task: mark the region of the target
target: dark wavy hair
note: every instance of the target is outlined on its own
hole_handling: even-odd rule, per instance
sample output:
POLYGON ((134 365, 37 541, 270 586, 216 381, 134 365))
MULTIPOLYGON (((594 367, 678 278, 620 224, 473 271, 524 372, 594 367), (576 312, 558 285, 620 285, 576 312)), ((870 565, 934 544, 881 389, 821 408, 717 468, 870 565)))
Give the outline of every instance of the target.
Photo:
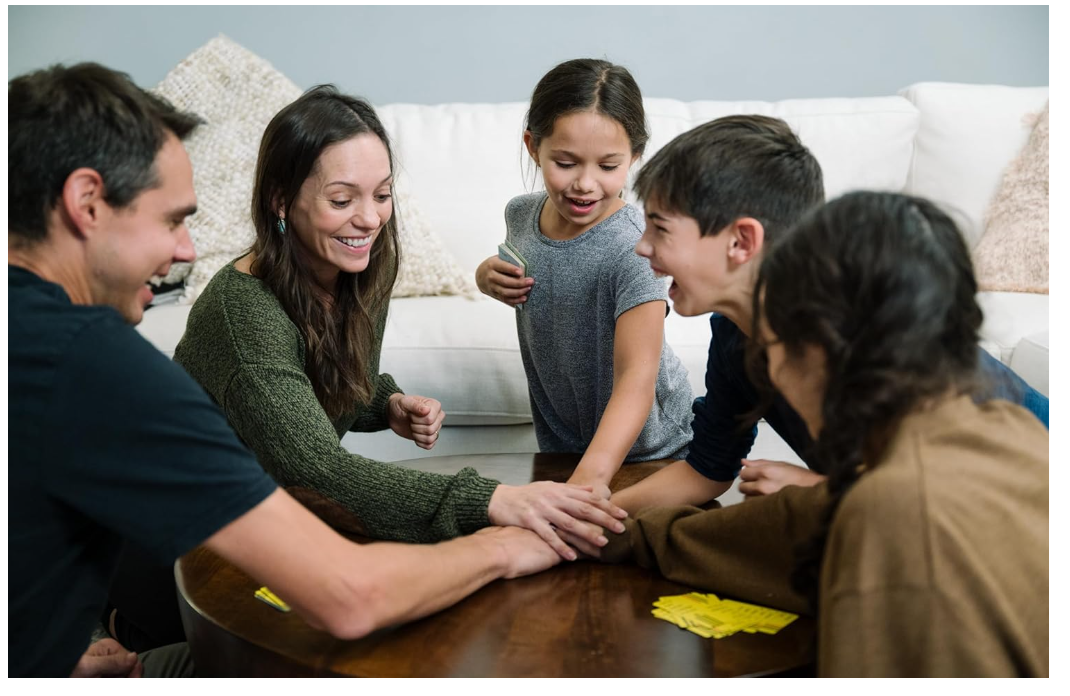
MULTIPOLYGON (((374 134, 385 145, 394 172, 394 159, 388 135, 372 106, 362 99, 342 94, 332 84, 313 87, 278 113, 268 125, 262 139, 257 163, 251 213, 256 232, 252 273, 267 285, 306 340, 306 373, 321 404, 332 419, 352 409, 357 402, 369 403, 373 397, 370 371, 374 363, 375 326, 385 315, 398 268, 400 252, 395 210, 376 240, 365 272, 340 274, 331 298, 317 291, 304 251, 292 230, 283 235, 278 232, 278 209, 291 210, 301 188, 327 147, 366 133, 374 134)), ((293 226, 292 216, 285 224, 293 226)))
MULTIPOLYGON (((824 426, 817 437, 813 454, 827 474, 831 503, 822 531, 800 552, 793 583, 816 604, 820 566, 831 520, 844 495, 871 464, 878 462, 903 417, 927 401, 955 392, 981 395, 986 386, 977 377, 978 332, 984 316, 975 299, 977 288, 967 245, 952 219, 928 200, 893 193, 859 192, 844 195, 809 214, 770 250, 762 262, 755 290, 753 336, 758 337, 762 319, 791 357, 800 357, 807 344, 820 347, 827 357, 828 377, 822 408, 824 426)), ((761 340, 751 341, 751 378, 769 391, 768 374, 758 374, 764 363, 761 340)))
POLYGON ((99 173, 104 183, 106 203, 115 208, 126 208, 139 194, 160 184, 154 160, 171 132, 182 141, 203 121, 197 115, 177 110, 169 101, 139 88, 128 75, 88 61, 70 66, 56 65, 17 77, 9 82, 9 212, 8 223, 10 235, 23 244, 31 245, 46 238, 47 216, 54 208, 70 173, 85 166, 99 173))
POLYGON ((543 139, 552 135, 557 118, 578 112, 593 111, 620 123, 628 137, 633 156, 642 156, 649 138, 642 95, 631 73, 622 66, 601 59, 572 59, 559 64, 542 77, 534 89, 525 122, 525 129, 531 132, 533 144, 536 149, 543 139))

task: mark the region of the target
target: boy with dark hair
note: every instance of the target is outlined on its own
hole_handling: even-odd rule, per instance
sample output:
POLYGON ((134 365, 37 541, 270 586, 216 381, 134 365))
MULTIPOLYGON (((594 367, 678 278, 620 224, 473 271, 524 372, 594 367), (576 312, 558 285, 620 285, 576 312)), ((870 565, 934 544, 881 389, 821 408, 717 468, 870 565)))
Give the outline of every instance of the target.
MULTIPOLYGON (((645 208, 647 227, 635 250, 657 273, 673 277, 669 292, 675 311, 687 317, 711 312, 712 337, 705 381, 707 393, 693 402, 693 438, 687 459, 674 462, 643 481, 614 495, 612 501, 630 512, 653 505, 701 505, 723 494, 740 475, 740 491, 746 495, 768 495, 787 485, 813 485, 825 479, 820 473, 784 462, 745 459, 755 441, 758 426, 745 427, 748 419, 760 414, 780 437, 807 463, 812 440, 800 416, 778 395, 761 414, 762 400, 744 367, 744 345, 752 330, 753 289, 764 250, 812 208, 825 202, 821 166, 782 119, 757 115, 734 115, 711 121, 678 136, 659 151, 639 172, 634 187, 645 208)), ((979 366, 998 396, 1023 404, 1048 426, 1048 400, 979 347, 979 366)))

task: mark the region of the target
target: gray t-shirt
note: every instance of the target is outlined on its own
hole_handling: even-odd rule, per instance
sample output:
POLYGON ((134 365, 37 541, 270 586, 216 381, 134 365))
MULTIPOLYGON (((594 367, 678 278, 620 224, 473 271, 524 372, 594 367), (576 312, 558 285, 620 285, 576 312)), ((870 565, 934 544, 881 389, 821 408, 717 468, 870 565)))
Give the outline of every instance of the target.
MULTIPOLYGON (((507 238, 525 259, 535 283, 522 309, 516 311, 517 327, 538 444, 542 452, 584 452, 592 440, 613 388, 613 354, 616 319, 624 312, 648 301, 667 300, 666 283, 655 277, 646 260, 633 253, 643 229, 643 214, 629 204, 575 239, 564 241, 552 240, 541 233, 538 219, 548 196, 541 192, 515 197, 506 207, 507 238)), ((625 461, 685 457, 692 433, 690 426, 692 395, 685 367, 663 340, 653 409, 625 461)))

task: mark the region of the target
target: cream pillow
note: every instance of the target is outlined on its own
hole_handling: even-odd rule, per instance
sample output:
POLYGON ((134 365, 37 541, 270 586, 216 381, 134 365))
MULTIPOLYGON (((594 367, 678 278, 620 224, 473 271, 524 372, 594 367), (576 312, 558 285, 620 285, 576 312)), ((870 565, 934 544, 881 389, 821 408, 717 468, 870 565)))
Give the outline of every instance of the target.
MULTIPOLYGON (((198 212, 189 219, 189 230, 198 255, 194 264, 175 264, 164 283, 185 282, 181 303, 192 303, 204 286, 221 267, 250 248, 255 238, 250 212, 255 167, 261 138, 273 115, 302 94, 302 90, 264 60, 221 34, 183 60, 154 90, 181 109, 195 113, 206 121, 185 143, 194 168, 194 184, 198 197, 198 212)), ((445 294, 472 294, 474 286, 420 214, 417 202, 401 189, 397 193, 402 260, 394 297, 445 294)))
POLYGON ((1041 293, 1047 295, 1049 286, 1049 256, 1048 251, 1049 217, 1049 110, 1045 106, 1024 149, 1007 170, 988 211, 984 233, 974 252, 975 273, 981 290, 1041 293))

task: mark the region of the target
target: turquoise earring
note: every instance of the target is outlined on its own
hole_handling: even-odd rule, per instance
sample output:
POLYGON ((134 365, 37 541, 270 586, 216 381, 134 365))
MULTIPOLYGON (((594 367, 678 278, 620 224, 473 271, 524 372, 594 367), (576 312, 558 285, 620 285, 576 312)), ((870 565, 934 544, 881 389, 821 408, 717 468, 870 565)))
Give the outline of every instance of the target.
POLYGON ((280 218, 277 223, 277 228, 280 234, 286 235, 286 223, 284 219, 280 218))

